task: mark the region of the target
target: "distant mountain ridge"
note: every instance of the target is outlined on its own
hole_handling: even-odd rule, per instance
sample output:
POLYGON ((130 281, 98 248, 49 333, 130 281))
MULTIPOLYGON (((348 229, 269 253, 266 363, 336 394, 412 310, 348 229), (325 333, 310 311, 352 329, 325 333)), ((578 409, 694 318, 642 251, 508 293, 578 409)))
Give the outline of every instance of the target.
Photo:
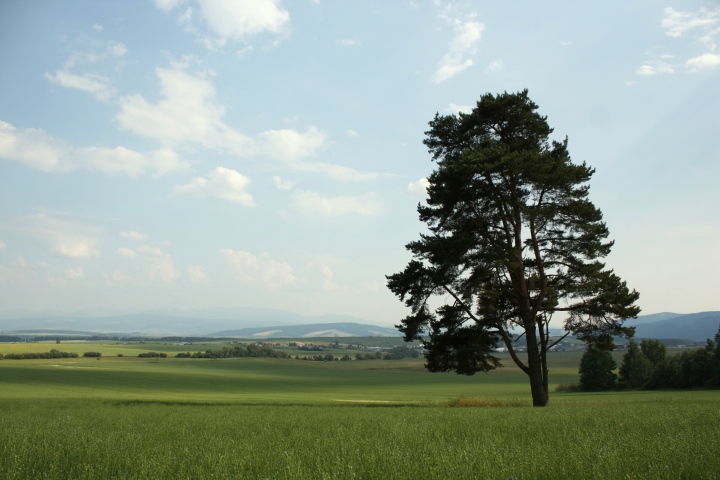
POLYGON ((356 323, 325 323, 321 324, 314 324, 249 328, 234 330, 223 331, 210 334, 211 337, 263 338, 296 338, 319 337, 357 337, 380 336, 401 336, 402 334, 396 329, 356 323))
MULTIPOLYGON (((644 318, 640 317, 636 320, 627 320, 626 325, 636 327, 635 338, 666 338, 689 339, 700 343, 708 338, 713 338, 718 331, 720 324, 720 311, 710 311, 690 314, 671 314, 665 313, 656 315, 669 315, 662 319, 650 322, 636 321, 644 318)), ((645 317, 653 317, 649 315, 645 317)))
POLYGON ((95 333, 105 333, 149 335, 187 334, 204 336, 213 332, 259 327, 263 325, 285 325, 344 323, 364 324, 369 327, 388 328, 388 325, 346 315, 330 314, 319 316, 306 316, 283 310, 246 307, 230 308, 155 310, 140 311, 133 309, 114 310, 106 309, 87 309, 75 312, 62 312, 54 311, 34 312, 16 309, 0 313, 0 332, 17 332, 29 329, 55 331, 63 330, 88 331, 95 333))

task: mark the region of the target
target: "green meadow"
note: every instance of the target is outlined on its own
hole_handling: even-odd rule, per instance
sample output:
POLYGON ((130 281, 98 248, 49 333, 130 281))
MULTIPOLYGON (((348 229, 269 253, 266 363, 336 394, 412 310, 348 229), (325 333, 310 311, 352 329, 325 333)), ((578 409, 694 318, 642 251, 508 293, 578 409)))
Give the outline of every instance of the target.
MULTIPOLYGON (((532 409, 526 376, 502 353, 503 369, 470 377, 426 372, 421 359, 320 362, 273 358, 172 359, 177 352, 221 348, 225 343, 185 346, 162 344, 117 344, 109 342, 55 342, 36 344, 0 344, 0 353, 44 352, 54 348, 70 352, 100 351, 102 359, 0 360, 0 478, 503 478, 716 478, 720 454, 720 391, 688 391, 580 393, 553 393, 548 408, 532 409), (451 407, 452 400, 463 396, 494 400, 495 407, 451 407), (169 358, 137 358, 138 352, 166 352, 169 358)), ((577 381, 579 352, 557 352, 549 355, 552 384, 577 381)), ((335 350, 337 357, 355 351, 335 350)), ((318 353, 287 350, 294 355, 318 353)))

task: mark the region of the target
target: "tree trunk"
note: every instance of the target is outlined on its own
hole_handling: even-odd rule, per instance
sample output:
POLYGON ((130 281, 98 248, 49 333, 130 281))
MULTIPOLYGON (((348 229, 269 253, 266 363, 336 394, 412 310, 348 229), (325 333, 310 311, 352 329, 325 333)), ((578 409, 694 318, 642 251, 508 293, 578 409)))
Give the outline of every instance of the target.
POLYGON ((527 343, 528 361, 528 375, 530 380, 531 390, 533 402, 533 406, 538 407, 547 406, 549 399, 546 372, 543 371, 543 364, 537 342, 535 330, 535 324, 525 327, 527 343))

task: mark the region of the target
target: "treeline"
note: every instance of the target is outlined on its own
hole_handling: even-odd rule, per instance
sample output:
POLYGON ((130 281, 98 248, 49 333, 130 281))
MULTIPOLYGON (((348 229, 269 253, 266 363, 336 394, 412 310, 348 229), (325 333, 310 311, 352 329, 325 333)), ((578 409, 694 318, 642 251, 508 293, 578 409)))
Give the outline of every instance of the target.
POLYGON ((0 354, 0 359, 44 359, 67 358, 76 358, 80 355, 76 354, 78 353, 62 352, 55 349, 53 349, 48 352, 38 353, 11 353, 4 355, 0 354))
POLYGON ((224 347, 220 350, 214 350, 210 349, 203 352, 194 352, 179 353, 175 356, 178 358, 234 358, 257 357, 284 358, 291 358, 289 355, 281 351, 273 350, 272 348, 251 344, 246 347, 241 346, 229 347, 224 347))
MULTIPOLYGON (((609 351, 593 347, 588 348, 581 359, 579 388, 583 390, 640 389, 661 389, 720 388, 720 327, 713 341, 708 338, 705 347, 685 351, 671 356, 667 355, 666 346, 657 339, 643 339, 639 344, 630 338, 617 375, 613 371, 618 367, 609 351)), ((566 386, 560 389, 571 389, 566 386)))
POLYGON ((405 346, 395 346, 390 352, 383 354, 381 352, 377 352, 374 354, 367 353, 363 355, 359 353, 355 356, 356 360, 374 360, 378 359, 389 360, 400 360, 408 357, 413 358, 417 358, 421 355, 415 350, 405 346))
POLYGON ((138 358, 166 358, 168 354, 164 353, 160 352, 161 353, 155 352, 145 352, 147 353, 143 353, 137 354, 138 358))

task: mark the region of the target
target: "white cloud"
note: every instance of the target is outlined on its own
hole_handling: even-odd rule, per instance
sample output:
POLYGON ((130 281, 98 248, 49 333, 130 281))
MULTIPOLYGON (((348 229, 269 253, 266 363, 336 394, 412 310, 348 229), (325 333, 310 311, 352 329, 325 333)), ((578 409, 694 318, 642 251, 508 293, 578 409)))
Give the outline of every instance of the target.
POLYGON ((358 46, 362 45, 362 43, 358 41, 350 39, 338 39, 335 43, 341 46, 358 46))
POLYGON ((82 267, 70 267, 72 268, 67 269, 65 273, 66 278, 71 279, 81 278, 84 277, 84 271, 82 267))
POLYGON ((27 267, 27 262, 24 256, 23 255, 19 255, 14 262, 12 262, 13 265, 23 267, 27 267))
POLYGON ((324 278, 322 285, 323 289, 330 291, 336 290, 340 287, 334 282, 334 274, 330 268, 326 265, 320 265, 319 268, 324 278))
POLYGON ((626 81, 625 84, 626 86, 631 87, 637 84, 637 81, 626 81))
POLYGON ((97 240, 95 236, 97 230, 79 223, 59 219, 42 213, 17 218, 14 224, 15 229, 39 239, 48 244, 54 253, 73 258, 85 258, 99 256, 99 252, 95 247, 97 240))
POLYGON ((0 157, 20 162, 37 170, 66 172, 80 168, 111 174, 123 173, 132 176, 144 173, 148 170, 154 170, 156 176, 189 167, 188 163, 180 160, 177 154, 168 147, 145 153, 134 151, 121 146, 113 148, 100 147, 74 148, 67 143, 53 138, 41 129, 19 129, 8 123, 0 121, 0 157))
POLYGON ((125 96, 120 99, 120 111, 115 118, 121 127, 140 135, 157 139, 167 146, 182 143, 197 143, 207 148, 230 152, 244 157, 253 153, 254 147, 252 139, 234 130, 221 121, 221 117, 224 113, 224 107, 214 103, 215 88, 209 80, 182 71, 157 68, 156 73, 160 81, 161 92, 164 98, 155 104, 150 104, 139 94, 125 96))
POLYGON ((270 130, 260 134, 259 138, 263 151, 274 158, 287 161, 303 158, 314 154, 318 149, 324 145, 326 136, 315 127, 312 127, 304 133, 300 133, 294 130, 287 129, 279 130, 270 130))
POLYGON ((485 27, 482 23, 470 20, 466 21, 454 20, 454 27, 455 34, 450 44, 449 50, 443 57, 439 64, 438 68, 433 76, 432 81, 437 84, 446 80, 461 72, 473 64, 473 60, 469 57, 477 52, 476 44, 480 41, 482 33, 485 27))
POLYGON ((276 0, 198 0, 200 7, 201 14, 210 29, 217 35, 223 38, 241 39, 267 31, 274 33, 282 33, 289 23, 289 13, 278 7, 276 0))
POLYGON ((189 265, 187 268, 189 278, 191 282, 196 283, 209 283, 209 277, 204 271, 203 267, 199 265, 189 265))
POLYGON ((573 44, 573 42, 571 41, 560 41, 560 45, 563 46, 569 46, 573 44))
POLYGON ((361 285, 363 290, 364 290, 375 293, 375 292, 379 292, 385 285, 383 282, 377 281, 372 282, 370 281, 364 281, 361 285))
POLYGON ((686 62, 686 66, 696 68, 708 68, 715 67, 720 65, 720 55, 711 53, 707 53, 690 59, 686 62))
POLYGON ((658 74, 666 73, 671 74, 675 72, 673 66, 667 63, 660 60, 656 60, 654 61, 650 61, 646 63, 641 66, 636 70, 636 74, 646 76, 652 76, 658 74))
POLYGON ((93 24, 93 29, 98 32, 101 32, 103 30, 103 26, 97 23, 93 24))
POLYGON ((227 200, 239 203, 246 206, 255 206, 252 196, 245 191, 246 186, 250 183, 250 179, 234 170, 222 167, 218 167, 208 174, 206 178, 202 177, 194 177, 189 184, 183 185, 175 185, 174 190, 179 193, 190 193, 201 197, 208 195, 227 200))
POLYGON ((502 59, 499 59, 492 62, 486 67, 485 72, 493 72, 502 71, 504 67, 504 63, 502 59))
POLYGON ((115 252, 118 255, 123 256, 129 258, 135 258, 137 255, 137 253, 131 249, 127 247, 122 247, 117 249, 115 252))
POLYGON ((0 241, 0 251, 5 251, 7 247, 5 242, 1 240, 0 241))
POLYGON ((115 42, 110 42, 108 45, 108 50, 110 54, 117 57, 121 57, 125 55, 128 51, 127 47, 123 43, 115 42))
POLYGON ((103 276, 106 280, 108 284, 121 283, 126 283, 131 281, 132 277, 118 270, 116 270, 111 273, 106 273, 108 272, 103 273, 103 276))
POLYGON ((183 3, 187 0, 154 0, 155 6, 166 13, 170 11, 183 3))
POLYGON ((296 170, 311 172, 322 173, 327 175, 332 178, 343 181, 363 181, 377 178, 381 174, 374 172, 363 173, 348 167, 334 164, 330 164, 322 162, 315 162, 311 163, 307 162, 294 162, 289 165, 290 167, 296 170))
POLYGON ((382 202, 376 193, 371 192, 361 196, 341 196, 330 198, 323 197, 317 192, 297 190, 293 193, 294 207, 298 210, 306 214, 326 216, 340 216, 355 213, 365 216, 371 216, 379 214, 383 209, 382 202))
POLYGON ((665 15, 662 21, 662 27, 666 29, 666 35, 673 37, 680 37, 685 33, 696 28, 707 29, 711 28, 720 23, 720 7, 714 11, 710 11, 702 7, 698 13, 676 11, 671 8, 664 8, 665 15))
POLYGON ((429 186, 429 181, 425 178, 420 178, 418 181, 409 183, 407 188, 408 192, 416 193, 420 193, 425 195, 429 186))
POLYGON ((144 234, 134 231, 130 231, 126 232, 124 231, 119 232, 119 233, 121 237, 128 239, 143 240, 148 238, 148 236, 144 234))
POLYGON ((452 103, 450 103, 448 107, 450 111, 454 112, 458 112, 462 113, 469 114, 472 112, 473 106, 469 105, 459 105, 452 103))
POLYGON ((358 137, 359 135, 358 133, 353 130, 349 129, 346 132, 348 136, 353 137, 358 137))
POLYGON ((100 75, 89 73, 81 75, 77 75, 65 70, 57 70, 54 75, 45 72, 45 77, 52 82, 61 86, 85 91, 94 94, 100 100, 106 101, 115 96, 116 90, 109 83, 109 79, 100 75))
POLYGON ((145 255, 143 259, 145 263, 145 272, 153 281, 160 281, 168 283, 173 281, 181 275, 174 267, 174 263, 170 255, 163 252, 160 248, 145 245, 137 247, 137 252, 145 255))
POLYGON ((275 288, 294 283, 295 279, 292 267, 287 263, 274 260, 266 253, 262 253, 257 256, 251 253, 244 251, 236 251, 228 248, 221 250, 229 265, 235 269, 238 275, 238 279, 244 283, 258 283, 271 288, 275 288))
POLYGON ((281 190, 289 190, 294 186, 295 182, 289 181, 284 181, 278 176, 273 176, 273 181, 276 187, 281 190))

